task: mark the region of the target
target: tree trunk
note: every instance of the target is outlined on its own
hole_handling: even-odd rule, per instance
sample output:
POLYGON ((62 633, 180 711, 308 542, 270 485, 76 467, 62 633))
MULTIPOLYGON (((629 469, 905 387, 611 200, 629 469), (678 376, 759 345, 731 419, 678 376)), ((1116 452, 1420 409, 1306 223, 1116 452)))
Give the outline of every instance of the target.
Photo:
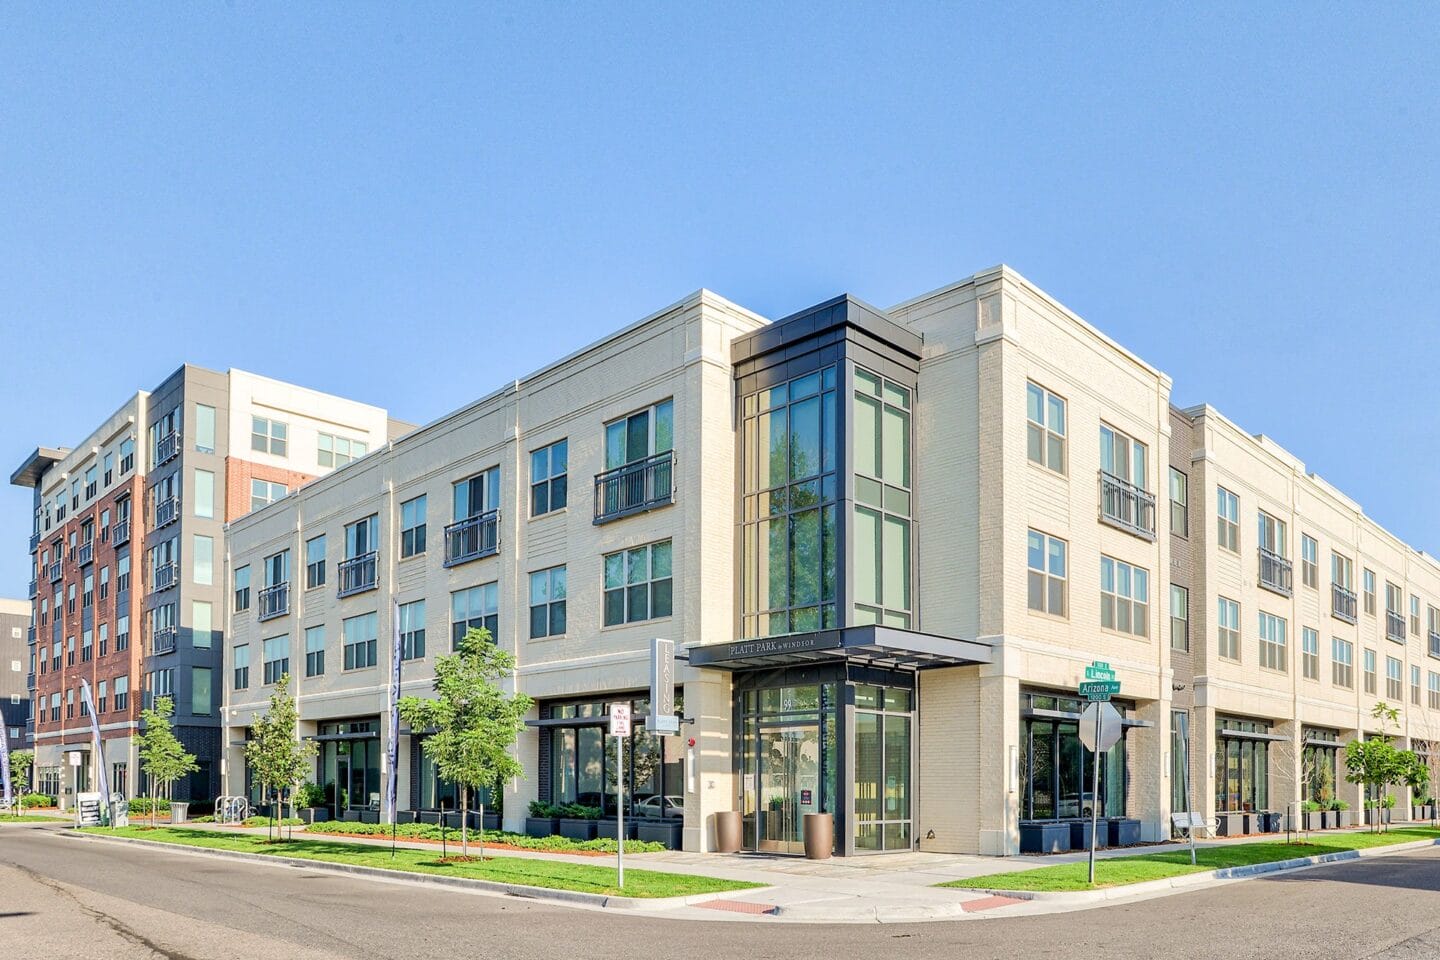
POLYGON ((469 793, 468 786, 462 786, 461 820, 462 828, 462 858, 468 857, 468 799, 469 793))

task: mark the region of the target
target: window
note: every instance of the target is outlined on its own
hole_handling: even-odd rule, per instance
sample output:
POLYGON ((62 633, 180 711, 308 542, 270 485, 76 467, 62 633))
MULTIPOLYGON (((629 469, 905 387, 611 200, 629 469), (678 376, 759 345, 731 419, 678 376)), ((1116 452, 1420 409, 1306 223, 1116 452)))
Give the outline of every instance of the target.
POLYGON ((323 625, 305 628, 306 677, 322 676, 325 672, 325 648, 324 629, 323 625))
POLYGON ((94 642, 93 631, 87 628, 82 631, 81 654, 81 662, 91 662, 94 658, 94 642))
POLYGON ((1305 679, 1319 681, 1319 672, 1318 631, 1305 626, 1302 630, 1302 674, 1305 679))
POLYGON ((368 445, 364 442, 321 432, 318 436, 317 463, 322 467, 338 467, 343 466, 365 455, 368 451, 368 445))
POLYGON ((96 690, 96 711, 97 715, 102 715, 107 712, 108 684, 106 680, 100 680, 97 685, 96 690))
POLYGON ((209 601, 192 601, 192 647, 199 649, 210 649, 213 645, 214 636, 213 607, 209 601))
POLYGON ((128 676, 122 676, 115 677, 113 687, 113 706, 115 711, 125 711, 128 707, 128 676))
POLYGON ((1363 654, 1364 692, 1369 695, 1375 695, 1377 691, 1377 655, 1374 649, 1365 648, 1363 654))
POLYGON ((562 565, 530 573, 530 635, 532 639, 565 634, 566 621, 566 567, 562 565))
POLYGON ((94 596, 94 576, 93 572, 87 572, 84 576, 83 580, 82 599, 82 608, 87 609, 93 606, 94 596))
POLYGON ((108 565, 100 567, 99 590, 98 596, 101 601, 107 600, 109 590, 110 574, 110 568, 108 565))
POLYGON ((212 679, 210 667, 191 666, 191 711, 194 716, 207 716, 213 712, 212 679))
POLYGON ((1353 688, 1353 645, 1349 642, 1337 637, 1332 637, 1332 684, 1340 688, 1349 689, 1353 688))
POLYGON ((478 474, 453 484, 453 517, 456 522, 479 516, 497 508, 499 501, 499 467, 493 467, 478 474))
POLYGON ((1146 445, 1103 423, 1100 427, 1100 455, 1102 472, 1126 482, 1142 490, 1148 489, 1147 450, 1146 445))
POLYGON ((419 600, 414 602, 401 604, 399 608, 401 640, 401 660, 407 660, 425 658, 425 600, 419 600))
POLYGON ((1283 671, 1287 669, 1284 651, 1286 647, 1286 623, 1282 618, 1260 610, 1260 666, 1275 671, 1283 671))
POLYGON ((563 439, 531 453, 531 516, 538 516, 565 508, 568 500, 568 479, 567 475, 568 441, 563 439))
POLYGON ((194 472, 194 485, 195 489, 194 506, 194 515, 199 518, 214 518, 214 472, 197 469, 194 472))
POLYGON ((1363 570, 1364 604, 1364 612, 1368 615, 1374 616, 1377 610, 1376 577, 1375 572, 1367 568, 1363 570))
POLYGON ((1239 553, 1238 527, 1239 508, 1237 495, 1221 487, 1217 487, 1217 505, 1218 545, 1223 549, 1239 553))
POLYGON ((236 569, 234 576, 234 612, 240 612, 250 609, 250 570, 249 565, 236 569))
POLYGON ((665 400, 651 407, 607 424, 605 428, 605 469, 614 469, 673 449, 673 404, 671 400, 665 400))
POLYGON ((132 470, 134 466, 134 439, 127 437, 121 441, 119 449, 120 457, 120 461, 119 472, 122 476, 132 470))
MULTIPOLYGON (((284 584, 289 582, 290 567, 289 562, 289 550, 286 549, 264 558, 262 565, 263 586, 267 588, 284 584)), ((264 609, 262 604, 262 613, 264 609)))
POLYGON ((1421 687, 1422 669, 1417 665, 1411 665, 1410 672, 1411 704, 1419 706, 1421 703, 1421 687))
POLYGON ((324 585, 326 581, 326 536, 322 534, 306 541, 306 588, 311 589, 324 585))
POLYGON ((213 563, 214 541, 211 536, 195 535, 193 539, 193 583, 200 585, 211 585, 213 581, 213 563))
POLYGON ((493 582, 451 593, 451 618, 452 650, 457 649, 460 641, 470 629, 483 629, 489 632, 491 642, 495 641, 498 628, 498 582, 493 582))
POLYGON ((1226 735, 1230 731, 1240 734, 1252 733, 1269 734, 1271 725, 1263 721, 1217 718, 1217 739, 1215 753, 1216 811, 1260 811, 1269 809, 1268 779, 1270 742, 1226 735))
POLYGON ((102 657, 107 656, 109 645, 109 624, 102 622, 98 628, 98 651, 97 656, 102 657))
POLYGON ((66 662, 67 666, 73 666, 75 663, 75 638, 71 636, 66 639, 66 662))
POLYGON ((93 465, 88 467, 85 473, 85 499, 89 500, 94 498, 98 491, 98 466, 93 465))
POLYGON ((1403 700, 1403 664, 1399 659, 1386 656, 1386 699, 1399 702, 1403 700))
POLYGON ((251 495, 250 510, 256 510, 285 497, 288 492, 287 487, 281 483, 251 478, 251 495))
POLYGON ((1172 467, 1169 471, 1170 525, 1172 534, 1188 538, 1188 478, 1186 474, 1172 467))
POLYGON ((348 618, 342 621, 343 656, 343 669, 348 670, 370 667, 376 665, 376 640, 377 614, 373 612, 355 617, 348 618))
POLYGON ((130 632, 130 625, 129 614, 117 617, 115 647, 116 652, 124 651, 128 648, 130 632))
POLYGON ((1031 461, 1061 474, 1066 473, 1066 400, 1030 381, 1027 385, 1027 456, 1031 461))
POLYGON ((367 518, 345 525, 345 559, 354 559, 376 551, 378 540, 378 515, 372 514, 367 518))
POLYGON ((257 417, 252 417, 252 450, 283 457, 287 456, 288 425, 280 421, 257 417))
POLYGON ((195 420, 196 424, 195 441, 195 450, 204 453, 215 453, 215 418, 216 412, 214 407, 196 403, 195 408, 195 420))
POLYGON ((233 689, 238 690, 248 689, 249 681, 249 645, 239 645, 234 647, 233 656, 233 689))
POLYGON ((402 559, 424 553, 426 549, 426 513, 427 499, 424 494, 401 503, 401 533, 400 538, 402 559))
POLYGON ((1288 557, 1288 532, 1286 523, 1262 510, 1257 512, 1258 524, 1258 543, 1261 548, 1277 557, 1284 558, 1288 557))
POLYGON ((103 454, 103 486, 108 488, 113 481, 114 473, 114 451, 103 454))
POLYGON ((1431 670, 1428 674, 1428 708, 1432 710, 1440 710, 1440 674, 1431 670))
POLYGON ((1140 637, 1148 637, 1148 571, 1109 557, 1101 555, 1101 623, 1103 628, 1110 629, 1140 637))
POLYGON ((1417 595, 1411 594, 1410 599, 1409 622, 1411 636, 1419 636, 1421 619, 1420 615, 1421 605, 1421 600, 1417 595))
POLYGON ((72 688, 65 692, 65 715, 66 719, 73 719, 75 714, 74 708, 75 696, 75 690, 72 688))
POLYGON ((672 543, 665 541, 604 556, 604 625, 609 626, 671 616, 672 611, 672 543))
POLYGON ((1440 610, 1433 606, 1427 606, 1428 646, 1428 652, 1430 656, 1440 658, 1440 610))
POLYGON ((281 677, 289 673, 289 635, 276 636, 262 640, 263 676, 263 685, 271 685, 279 681, 281 677))
POLYGON ((179 452, 178 443, 166 443, 176 434, 180 417, 180 412, 178 407, 168 411, 151 424, 148 429, 150 448, 152 453, 151 464, 152 468, 168 460, 179 452))
POLYGON ((1067 542, 1030 529, 1027 536, 1027 560, 1028 572, 1027 603, 1030 610, 1062 617, 1068 616, 1067 542))
POLYGON ((1189 650, 1188 617, 1188 588, 1172 584, 1170 588, 1171 642, 1172 649, 1184 652, 1189 650))
POLYGON ((1218 600, 1218 653, 1220 657, 1238 662, 1240 658, 1240 644, 1239 623, 1240 615, 1239 604, 1235 601, 1221 596, 1218 600))
POLYGON ((1301 556, 1302 582, 1304 586, 1313 589, 1318 589, 1318 545, 1315 539, 1302 533, 1301 542, 1301 556))
MULTIPOLYGON (((854 374, 854 481, 856 502, 853 514, 855 583, 853 621, 909 628, 912 622, 911 475, 912 458, 911 389, 857 367, 854 374)), ((792 513, 792 560, 805 559, 792 574, 793 607, 812 600, 818 586, 810 558, 818 558, 828 547, 828 530, 819 529, 824 520, 816 511, 808 511, 802 528, 799 515, 792 513)), ((813 375, 790 383, 791 496, 804 496, 815 485, 792 483, 805 474, 799 460, 807 434, 812 444, 819 440, 816 419, 802 426, 801 412, 809 403, 817 416, 822 412, 817 399, 798 400, 801 380, 815 381, 813 375)), ((792 632, 831 626, 809 615, 802 618, 792 611, 792 632)))

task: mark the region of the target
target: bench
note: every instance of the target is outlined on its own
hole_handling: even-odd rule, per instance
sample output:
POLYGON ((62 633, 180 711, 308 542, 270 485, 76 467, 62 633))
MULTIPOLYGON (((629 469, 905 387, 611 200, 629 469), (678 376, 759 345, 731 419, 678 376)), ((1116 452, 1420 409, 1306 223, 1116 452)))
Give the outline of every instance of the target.
POLYGON ((1215 826, 1200 813, 1192 811, 1171 814, 1173 828, 1182 835, 1190 835, 1197 831, 1204 833, 1209 833, 1212 838, 1215 834, 1215 826))

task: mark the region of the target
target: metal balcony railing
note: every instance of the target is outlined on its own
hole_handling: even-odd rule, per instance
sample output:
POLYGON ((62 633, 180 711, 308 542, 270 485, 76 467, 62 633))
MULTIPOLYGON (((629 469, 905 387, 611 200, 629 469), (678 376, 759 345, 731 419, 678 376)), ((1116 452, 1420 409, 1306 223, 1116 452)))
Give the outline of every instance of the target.
POLYGON ((1259 586, 1287 597, 1293 596, 1293 571, 1291 562, 1278 554, 1263 547, 1258 547, 1259 563, 1259 586))
POLYGON ((174 587, 178 580, 178 567, 174 561, 157 565, 154 569, 151 587, 152 593, 174 587))
POLYGON ((1101 470, 1099 476, 1100 520, 1147 540, 1155 540, 1155 498, 1153 494, 1125 480, 1101 470))
POLYGON ((177 430, 156 441, 154 456, 154 466, 158 466, 167 462, 177 456, 180 451, 180 435, 177 430))
POLYGON ((601 524, 626 516, 663 507, 673 502, 673 451, 667 451, 596 475, 593 524, 601 524))
POLYGON ((92 562, 94 558, 94 540, 79 544, 77 550, 76 560, 79 565, 83 566, 92 562))
POLYGON ((257 598, 258 607, 257 612, 257 619, 263 621, 286 615, 289 611, 288 605, 289 597, 289 581, 284 581, 262 588, 259 592, 257 598))
POLYGON ((172 626, 156 628, 152 637, 152 654, 160 654, 175 651, 178 628, 172 626))
POLYGON ((30 536, 29 541, 29 552, 34 553, 38 548, 41 538, 41 534, 37 531, 30 536))
POLYGON ((34 645, 36 641, 36 627, 32 625, 27 628, 27 645, 34 645))
POLYGON ((1440 657, 1440 632, 1432 631, 1428 631, 1428 650, 1430 655, 1436 657, 1440 657))
POLYGON ((338 566, 338 597, 345 597, 377 588, 376 587, 376 552, 370 552, 342 560, 338 566))
POLYGON ((155 510, 155 525, 158 529, 178 519, 180 503, 179 497, 172 496, 156 503, 155 510))
POLYGON ((445 544, 445 554, 444 565, 448 567, 498 553, 498 510, 491 510, 484 513, 447 525, 444 530, 445 544))
POLYGON ((49 569, 49 578, 52 583, 59 582, 62 578, 62 566, 61 561, 57 560, 50 564, 49 569))
POLYGON ((36 676, 33 672, 26 675, 26 686, 27 690, 32 690, 35 688, 36 676))
POLYGON ((36 580, 33 579, 29 581, 28 588, 28 598, 32 599, 36 597, 38 593, 38 584, 36 580))
POLYGON ((117 547, 129 542, 130 536, 130 520, 128 518, 119 520, 112 525, 111 532, 112 545, 117 547))
POLYGON ((1357 596, 1353 591, 1339 584, 1332 582, 1332 615, 1336 618, 1353 625, 1357 622, 1357 596))
POLYGON ((1398 642, 1403 642, 1405 637, 1405 620, 1403 614, 1390 610, 1386 610, 1386 635, 1387 639, 1398 642))

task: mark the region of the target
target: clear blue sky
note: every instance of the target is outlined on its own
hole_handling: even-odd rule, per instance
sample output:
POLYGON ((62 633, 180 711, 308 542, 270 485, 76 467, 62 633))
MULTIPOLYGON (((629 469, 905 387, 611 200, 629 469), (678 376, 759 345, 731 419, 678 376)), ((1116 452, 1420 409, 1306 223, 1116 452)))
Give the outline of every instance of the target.
MULTIPOLYGON (((6 474, 39 443, 74 445, 132 390, 152 387, 181 361, 256 371, 386 406, 401 418, 424 422, 703 285, 773 317, 845 290, 883 306, 1005 261, 1173 377, 1177 403, 1212 402, 1247 429, 1272 435, 1411 543, 1440 554, 1439 444, 1440 16, 1424 5, 1243 5, 1206 13, 1147 5, 941 6, 767 3, 721 11, 687 3, 642 7, 319 4, 27 4, 0 9, 0 447, 6 474)), ((0 496, 0 594, 24 595, 29 493, 6 486, 0 496)))

